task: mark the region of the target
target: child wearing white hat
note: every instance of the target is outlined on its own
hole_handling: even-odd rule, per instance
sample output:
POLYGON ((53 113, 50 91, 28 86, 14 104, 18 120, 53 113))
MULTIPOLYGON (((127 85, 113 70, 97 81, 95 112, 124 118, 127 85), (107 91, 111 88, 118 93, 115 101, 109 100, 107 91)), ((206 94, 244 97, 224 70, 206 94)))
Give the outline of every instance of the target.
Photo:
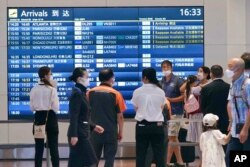
POLYGON ((230 131, 227 135, 221 133, 221 131, 216 128, 219 118, 218 116, 211 113, 204 115, 203 120, 204 132, 201 134, 200 139, 200 148, 202 152, 202 167, 226 167, 225 160, 225 154, 222 145, 224 145, 228 143, 230 139, 231 135, 230 131))

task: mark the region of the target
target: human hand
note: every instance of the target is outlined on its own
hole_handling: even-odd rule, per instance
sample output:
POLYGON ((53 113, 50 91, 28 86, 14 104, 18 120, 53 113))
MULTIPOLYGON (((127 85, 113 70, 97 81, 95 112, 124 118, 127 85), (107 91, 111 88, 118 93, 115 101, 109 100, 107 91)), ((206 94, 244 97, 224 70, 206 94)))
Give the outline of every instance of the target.
POLYGON ((240 133, 239 137, 240 141, 242 144, 245 143, 246 139, 247 141, 248 135, 248 129, 247 129, 243 127, 243 128, 240 133))
POLYGON ((117 138, 119 142, 121 141, 123 137, 122 135, 123 134, 119 132, 117 138))
POLYGON ((95 126, 94 131, 100 134, 104 132, 104 128, 98 125, 96 125, 96 128, 95 126))
POLYGON ((166 97, 169 102, 172 102, 172 98, 166 97))
POLYGON ((71 145, 74 146, 76 145, 78 141, 78 137, 71 137, 71 145))

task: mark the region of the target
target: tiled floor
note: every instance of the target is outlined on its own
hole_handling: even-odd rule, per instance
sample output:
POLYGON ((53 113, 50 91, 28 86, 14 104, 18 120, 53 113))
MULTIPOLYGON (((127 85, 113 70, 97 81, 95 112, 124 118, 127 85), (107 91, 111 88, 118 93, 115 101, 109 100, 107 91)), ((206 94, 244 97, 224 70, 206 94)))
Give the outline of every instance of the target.
MULTIPOLYGON (((0 161, 0 167, 33 167, 34 162, 32 161, 0 161)), ((129 160, 117 160, 116 159, 114 167, 135 167, 135 160, 133 159, 129 160)), ((189 164, 189 167, 198 167, 199 160, 197 160, 194 162, 189 164)), ((67 167, 67 161, 65 160, 61 160, 60 163, 60 167, 67 167)), ((104 161, 101 161, 99 165, 99 167, 103 167, 104 165, 104 161)), ((46 163, 44 160, 43 165, 43 167, 46 167, 46 163)), ((154 166, 156 165, 152 165, 152 167, 154 166)))

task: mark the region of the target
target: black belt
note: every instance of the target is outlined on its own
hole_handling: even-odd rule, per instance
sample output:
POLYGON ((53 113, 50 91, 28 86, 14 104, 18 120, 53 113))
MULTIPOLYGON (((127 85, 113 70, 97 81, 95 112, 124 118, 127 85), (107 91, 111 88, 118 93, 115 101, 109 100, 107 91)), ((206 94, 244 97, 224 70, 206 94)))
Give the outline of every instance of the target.
POLYGON ((140 126, 140 125, 143 126, 147 126, 151 125, 162 126, 163 124, 164 123, 160 121, 158 122, 149 122, 145 120, 141 120, 143 121, 137 121, 137 125, 140 126))

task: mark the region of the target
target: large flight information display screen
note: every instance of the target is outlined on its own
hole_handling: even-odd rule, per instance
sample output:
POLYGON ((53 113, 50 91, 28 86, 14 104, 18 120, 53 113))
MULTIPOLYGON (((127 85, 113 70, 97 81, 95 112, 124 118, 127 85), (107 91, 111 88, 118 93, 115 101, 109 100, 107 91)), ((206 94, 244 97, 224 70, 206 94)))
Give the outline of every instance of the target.
POLYGON ((37 72, 41 66, 47 66, 52 69, 53 77, 58 82, 57 86, 60 102, 60 111, 58 115, 62 118, 67 117, 68 113, 68 98, 73 85, 68 79, 75 67, 85 67, 90 73, 90 88, 99 85, 98 74, 99 70, 105 67, 114 69, 116 83, 114 88, 120 91, 126 101, 128 109, 124 112, 125 117, 132 117, 135 113, 132 105, 130 101, 132 96, 133 91, 141 85, 141 73, 144 68, 148 67, 152 67, 156 69, 158 78, 161 79, 162 75, 161 70, 161 62, 167 59, 173 62, 174 73, 179 76, 184 77, 188 75, 195 74, 198 68, 204 64, 204 11, 203 7, 134 7, 130 8, 126 7, 117 7, 113 8, 8 8, 8 101, 8 113, 9 119, 26 119, 34 116, 29 107, 29 93, 31 89, 39 80, 37 72))

